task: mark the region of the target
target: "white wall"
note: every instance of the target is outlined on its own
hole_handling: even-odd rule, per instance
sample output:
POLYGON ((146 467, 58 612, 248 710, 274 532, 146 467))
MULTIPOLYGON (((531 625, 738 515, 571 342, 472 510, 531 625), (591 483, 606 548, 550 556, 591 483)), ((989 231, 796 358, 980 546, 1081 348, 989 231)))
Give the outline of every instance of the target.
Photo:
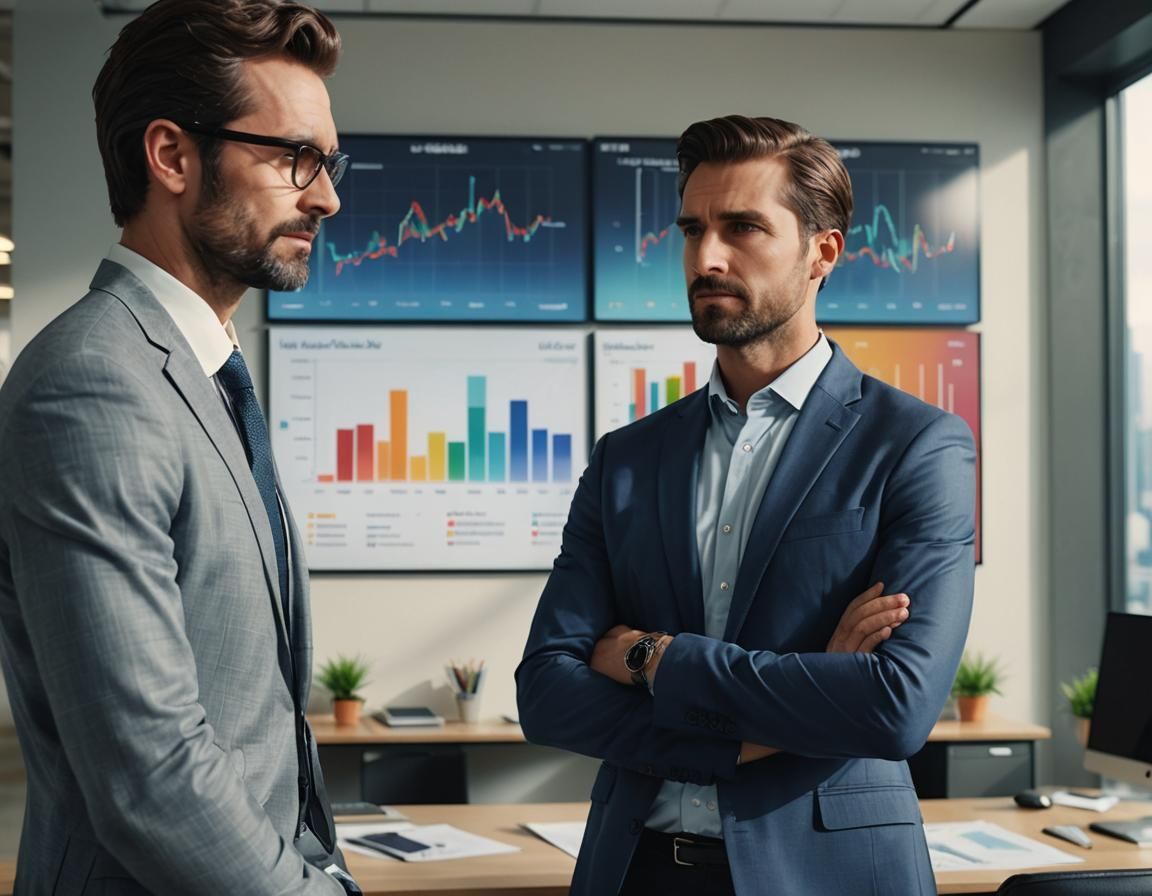
MULTIPOLYGON (((337 123, 344 131, 454 134, 675 135, 693 120, 733 112, 789 117, 830 138, 976 140, 982 151, 983 422, 984 472, 984 565, 979 569, 971 646, 1004 657, 1010 676, 997 712, 1044 722, 1041 629, 1045 607, 1044 506, 1044 355, 1041 61, 1039 35, 1011 33, 583 25, 338 19, 347 52, 331 87, 337 123)), ((15 239, 20 248, 15 270, 14 351, 83 292, 100 255, 117 234, 110 221, 95 142, 89 91, 105 51, 124 19, 103 19, 89 0, 18 0, 15 25, 15 239)), ((514 710, 513 672, 544 577, 540 575, 432 576, 315 576, 313 601, 317 658, 358 650, 376 660, 370 703, 409 698, 449 705, 440 667, 448 657, 485 657, 491 669, 485 708, 488 715, 514 710)), ((261 296, 250 294, 238 320, 247 352, 263 354, 261 296)))

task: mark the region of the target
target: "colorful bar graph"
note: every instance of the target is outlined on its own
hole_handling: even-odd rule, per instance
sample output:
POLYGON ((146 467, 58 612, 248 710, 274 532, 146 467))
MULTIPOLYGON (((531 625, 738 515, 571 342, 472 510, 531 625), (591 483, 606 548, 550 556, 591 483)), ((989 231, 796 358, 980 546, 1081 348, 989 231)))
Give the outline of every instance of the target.
POLYGON ((693 360, 688 362, 684 362, 683 369, 684 395, 688 395, 696 391, 696 364, 693 360))
POLYGON ((681 396, 681 377, 676 376, 666 378, 665 382, 666 404, 670 404, 678 400, 681 396))
POLYGON ((632 370, 633 380, 633 407, 631 411, 631 419, 635 420, 643 417, 647 415, 647 405, 645 393, 646 371, 642 368, 632 370))
MULTIPOLYGON (((446 431, 428 432, 425 437, 426 453, 408 455, 409 413, 407 389, 389 391, 389 438, 377 440, 377 424, 359 423, 336 431, 336 473, 318 474, 317 482, 429 481, 434 482, 569 482, 573 478, 571 433, 551 433, 546 428, 530 428, 528 400, 514 399, 508 402, 508 432, 488 432, 487 376, 468 376, 466 438, 450 442, 446 431)), ((673 395, 678 390, 680 377, 671 377, 667 389, 673 395)), ((644 389, 644 371, 640 369, 636 387, 644 389)), ((654 402, 658 385, 652 384, 654 402)))

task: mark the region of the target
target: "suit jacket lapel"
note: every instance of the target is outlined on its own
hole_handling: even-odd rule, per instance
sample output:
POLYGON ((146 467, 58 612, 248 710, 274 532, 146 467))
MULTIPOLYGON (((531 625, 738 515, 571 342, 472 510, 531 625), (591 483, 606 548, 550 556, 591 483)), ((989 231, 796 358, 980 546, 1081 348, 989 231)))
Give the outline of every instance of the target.
POLYGON ((744 551, 724 635, 724 641, 735 642, 784 531, 802 502, 860 416, 846 405, 859 399, 861 374, 833 343, 833 355, 806 400, 776 468, 766 488, 744 551))
POLYGON ((130 309, 148 340, 168 353, 163 372, 197 419, 229 470, 244 503, 259 546, 270 598, 282 641, 290 647, 279 595, 279 585, 274 545, 267 515, 258 489, 252 476, 242 444, 220 396, 172 319, 146 287, 123 267, 105 259, 99 268, 90 287, 116 296, 130 309))
POLYGON ((667 422, 661 443, 657 475, 658 510, 665 557, 674 591, 683 631, 703 634, 704 624, 703 602, 695 524, 696 496, 700 458, 709 421, 708 389, 702 389, 684 402, 676 417, 667 422))

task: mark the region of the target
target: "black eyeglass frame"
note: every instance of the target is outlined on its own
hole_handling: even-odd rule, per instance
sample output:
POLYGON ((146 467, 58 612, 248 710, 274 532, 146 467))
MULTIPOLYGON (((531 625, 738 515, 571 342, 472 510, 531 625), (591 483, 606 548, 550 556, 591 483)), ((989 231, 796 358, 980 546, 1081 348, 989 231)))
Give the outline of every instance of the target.
POLYGON ((327 171, 334 188, 339 183, 347 169, 349 161, 349 155, 338 151, 325 153, 313 144, 283 138, 273 137, 232 130, 220 127, 211 127, 198 124, 185 124, 176 122, 183 131, 212 138, 255 145, 283 148, 294 151, 291 176, 293 186, 300 190, 307 189, 319 175, 322 169, 327 171), (302 150, 309 150, 319 155, 319 164, 303 184, 299 181, 299 163, 302 150))

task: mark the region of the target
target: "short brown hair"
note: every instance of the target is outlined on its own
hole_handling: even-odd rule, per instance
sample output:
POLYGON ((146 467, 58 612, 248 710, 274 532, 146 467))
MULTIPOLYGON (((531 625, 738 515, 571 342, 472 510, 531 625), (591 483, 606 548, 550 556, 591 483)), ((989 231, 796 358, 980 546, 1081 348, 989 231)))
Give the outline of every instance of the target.
MULTIPOLYGON (((340 54, 340 38, 329 18, 309 7, 285 0, 158 0, 122 29, 93 87, 98 142, 105 170, 112 213, 121 227, 143 207, 149 186, 142 137, 150 122, 163 117, 179 122, 221 125, 248 113, 253 103, 242 82, 241 63, 254 58, 282 55, 327 78, 334 70, 340 54)), ((209 139, 197 138, 205 155, 205 166, 212 170, 216 145, 209 139)))
POLYGON ((836 229, 847 235, 853 207, 852 188, 850 178, 838 152, 828 141, 813 135, 797 124, 773 118, 732 115, 693 123, 680 137, 676 151, 680 170, 678 186, 681 197, 688 178, 701 162, 738 162, 764 158, 779 157, 788 163, 791 183, 781 200, 796 215, 807 238, 825 229, 836 229))

